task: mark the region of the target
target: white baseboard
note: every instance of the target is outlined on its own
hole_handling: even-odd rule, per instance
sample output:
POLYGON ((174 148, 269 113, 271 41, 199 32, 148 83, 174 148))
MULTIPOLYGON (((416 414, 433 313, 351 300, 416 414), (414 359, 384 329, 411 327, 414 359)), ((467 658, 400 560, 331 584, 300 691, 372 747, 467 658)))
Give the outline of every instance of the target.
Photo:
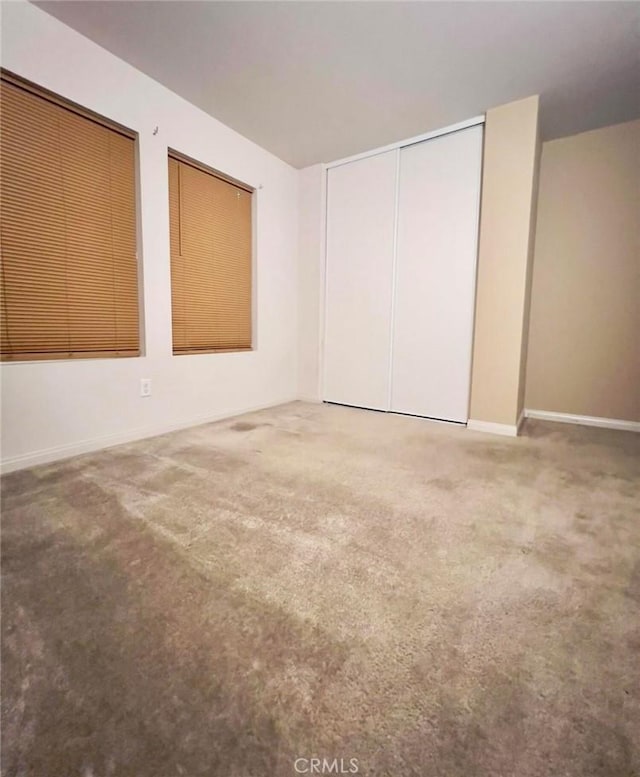
POLYGON ((467 427, 469 430, 499 435, 503 436, 516 437, 518 433, 519 423, 512 425, 469 419, 467 423, 467 427))
POLYGON ((147 427, 141 427, 119 433, 76 442, 6 458, 0 462, 0 472, 3 474, 18 470, 73 457, 79 455, 176 431, 278 406, 295 401, 297 397, 291 397, 281 400, 237 410, 226 411, 207 416, 181 420, 176 422, 147 427))
POLYGON ((566 423, 626 431, 640 432, 640 422, 589 416, 585 416, 531 409, 525 409, 524 413, 526 418, 563 423, 566 423))

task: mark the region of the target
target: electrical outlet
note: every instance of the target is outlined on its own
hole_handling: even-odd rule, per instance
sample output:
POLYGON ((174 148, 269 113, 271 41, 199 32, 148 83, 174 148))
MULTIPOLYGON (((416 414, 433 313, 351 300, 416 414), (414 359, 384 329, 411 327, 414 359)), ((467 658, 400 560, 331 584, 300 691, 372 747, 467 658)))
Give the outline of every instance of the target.
POLYGON ((151 396, 151 379, 140 379, 140 397, 147 397, 151 396))

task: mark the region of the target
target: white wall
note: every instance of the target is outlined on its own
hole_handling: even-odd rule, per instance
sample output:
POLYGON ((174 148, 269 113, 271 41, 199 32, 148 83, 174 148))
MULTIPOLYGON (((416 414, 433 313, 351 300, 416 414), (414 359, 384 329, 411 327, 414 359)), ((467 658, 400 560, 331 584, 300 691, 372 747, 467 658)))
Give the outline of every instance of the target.
POLYGON ((300 398, 313 401, 320 400, 320 361, 322 350, 322 328, 324 297, 325 204, 326 174, 324 165, 315 165, 299 171, 299 232, 298 255, 299 266, 298 285, 298 394, 300 398))
POLYGON ((2 67, 139 132, 140 213, 146 355, 140 358, 17 363, 2 364, 2 462, 4 471, 257 408, 287 401, 297 396, 298 204, 298 172, 31 4, 19 2, 2 4, 2 67), (249 353, 172 356, 167 157, 168 146, 259 189, 254 197, 257 210, 256 349, 249 353), (152 379, 152 397, 139 397, 139 380, 144 377, 152 379))

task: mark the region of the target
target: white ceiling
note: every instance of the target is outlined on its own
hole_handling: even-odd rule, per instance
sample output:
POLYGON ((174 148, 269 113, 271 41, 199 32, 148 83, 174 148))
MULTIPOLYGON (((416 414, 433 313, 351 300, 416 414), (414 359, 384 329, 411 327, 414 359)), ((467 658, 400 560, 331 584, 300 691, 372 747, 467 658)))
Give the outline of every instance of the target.
POLYGON ((297 168, 346 156, 467 119, 499 104, 538 93, 542 100, 542 127, 545 140, 640 117, 640 2, 101 2, 37 2, 40 7, 297 168))

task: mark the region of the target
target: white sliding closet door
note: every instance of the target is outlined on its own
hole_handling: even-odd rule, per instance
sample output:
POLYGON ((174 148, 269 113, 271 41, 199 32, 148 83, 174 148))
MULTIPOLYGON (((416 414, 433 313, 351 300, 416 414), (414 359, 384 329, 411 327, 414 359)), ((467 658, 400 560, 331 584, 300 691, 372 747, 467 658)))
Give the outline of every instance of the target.
POLYGON ((391 407, 393 411, 458 422, 467 422, 469 400, 482 151, 482 127, 476 126, 402 148, 400 154, 400 166, 394 311, 391 407))
POLYGON ((323 398, 327 401, 381 410, 389 410, 390 359, 396 186, 398 151, 394 150, 332 168, 328 172, 327 233, 327 270, 324 378, 323 398))

